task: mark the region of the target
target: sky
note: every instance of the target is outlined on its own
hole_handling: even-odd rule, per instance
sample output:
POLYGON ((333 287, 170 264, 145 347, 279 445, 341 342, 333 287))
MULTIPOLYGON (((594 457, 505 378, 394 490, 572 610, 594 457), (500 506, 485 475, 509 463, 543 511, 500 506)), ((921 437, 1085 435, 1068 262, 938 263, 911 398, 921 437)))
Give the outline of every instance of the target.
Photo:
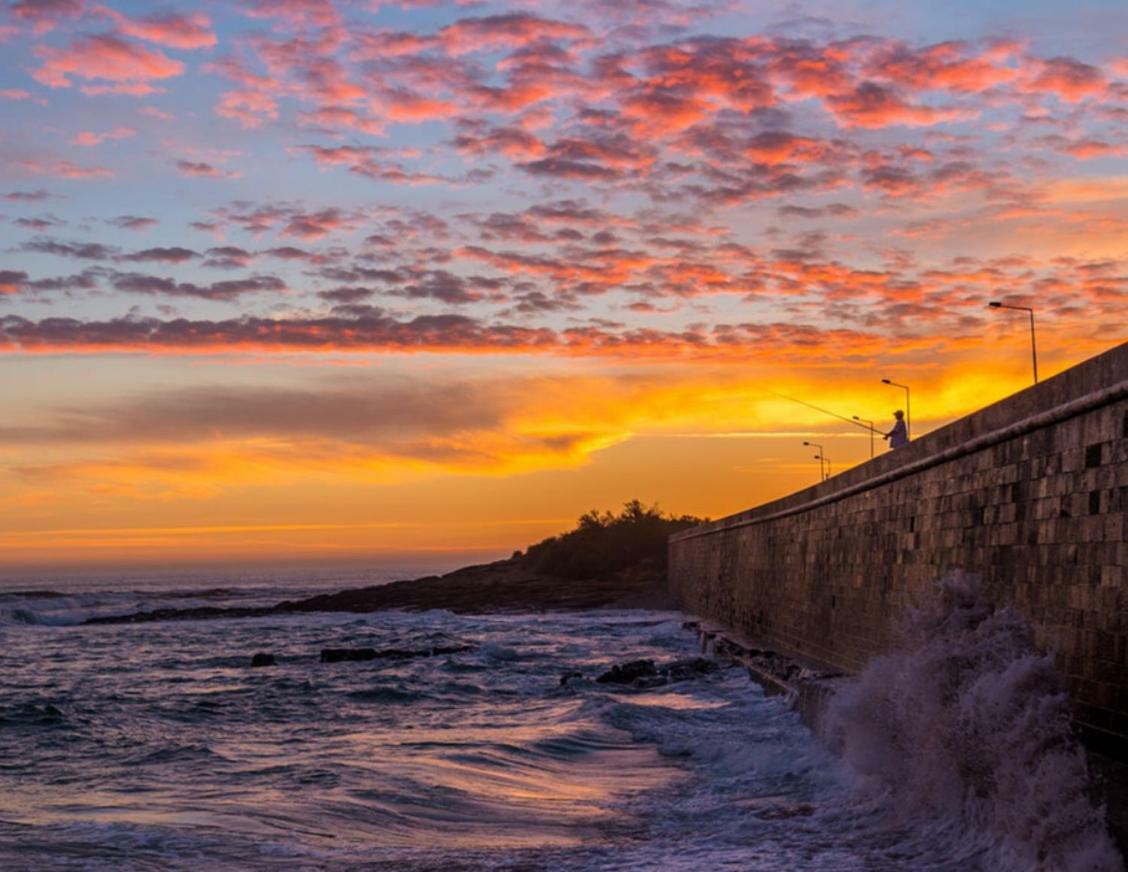
POLYGON ((1029 321, 1023 312, 987 309, 990 299, 1036 309, 1039 374, 1044 378, 1125 340, 1128 329, 1128 7, 1121 0, 712 2, 268 0, 155 4, 89 0, 17 0, 0 9, 0 568, 355 559, 440 565, 501 556, 569 526, 581 513, 639 499, 669 511, 717 518, 816 483, 820 466, 806 440, 820 444, 835 473, 870 457, 869 433, 802 403, 888 428, 905 395, 880 379, 910 385, 914 437, 1031 384, 1029 321))

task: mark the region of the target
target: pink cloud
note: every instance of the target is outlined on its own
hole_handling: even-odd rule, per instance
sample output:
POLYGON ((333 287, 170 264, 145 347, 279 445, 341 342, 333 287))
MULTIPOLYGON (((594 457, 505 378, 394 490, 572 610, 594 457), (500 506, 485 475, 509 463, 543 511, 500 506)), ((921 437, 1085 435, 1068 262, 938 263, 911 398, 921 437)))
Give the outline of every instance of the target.
POLYGON ((1107 83, 1104 76, 1098 68, 1067 57, 1055 57, 1045 60, 1034 60, 1031 64, 1031 77, 1025 88, 1028 93, 1036 94, 1051 92, 1067 102, 1077 102, 1104 92, 1107 83))
POLYGON ((178 49, 196 49, 214 46, 218 40, 211 28, 211 22, 207 15, 199 12, 186 15, 173 12, 146 16, 142 18, 131 18, 105 6, 100 6, 93 10, 112 19, 121 32, 132 37, 178 49))
POLYGON ((26 272, 9 270, 0 270, 0 295, 9 296, 19 293, 28 276, 26 272))
POLYGON ((360 111, 345 107, 332 105, 318 108, 310 111, 299 113, 298 120, 302 126, 332 130, 344 129, 355 130, 372 135, 380 135, 384 133, 385 127, 381 120, 368 116, 360 111))
POLYGON ((10 6, 11 13, 17 20, 30 24, 35 34, 41 35, 53 29, 64 20, 78 17, 84 10, 85 5, 84 0, 18 0, 10 6))
MULTIPOLYGON (((23 89, 13 89, 0 89, 0 98, 8 100, 17 101, 32 100, 34 95, 23 89)), ((35 101, 40 102, 45 104, 46 101, 40 100, 35 101)))
POLYGON ((32 71, 32 76, 41 83, 53 88, 71 87, 70 75, 92 80, 100 79, 111 81, 127 89, 126 93, 149 93, 153 89, 147 82, 173 77, 183 72, 183 64, 160 53, 127 41, 112 33, 77 37, 65 50, 43 45, 35 47, 35 54, 42 59, 42 66, 32 71))
POLYGON ((544 156, 547 147, 538 137, 518 127, 490 127, 476 120, 464 119, 458 125, 462 131, 453 141, 454 147, 462 154, 477 156, 499 153, 517 160, 531 160, 544 156))
POLYGON ((314 212, 298 212, 291 214, 287 223, 280 231, 280 235, 296 237, 308 241, 317 240, 338 230, 351 226, 352 222, 348 216, 339 209, 332 208, 314 212))
POLYGON ((399 164, 379 159, 382 155, 384 150, 374 147, 341 146, 337 147, 306 146, 302 149, 311 153, 318 164, 325 166, 346 165, 351 172, 373 179, 399 184, 415 185, 422 184, 434 184, 450 180, 431 174, 411 171, 399 164))
POLYGON ((883 43, 863 62, 862 73, 872 79, 878 79, 912 91, 946 91, 956 93, 978 93, 1015 80, 1019 70, 1005 64, 1018 47, 995 44, 979 56, 965 43, 951 41, 917 49, 900 42, 883 43))
POLYGON ((215 111, 218 115, 237 121, 243 126, 249 128, 259 127, 266 120, 275 120, 278 116, 277 101, 271 96, 262 92, 248 91, 230 91, 222 94, 215 111))
POLYGON ((958 110, 950 108, 941 109, 919 104, 912 104, 901 98, 894 90, 867 80, 849 92, 825 97, 827 106, 840 124, 849 127, 880 128, 899 125, 912 126, 928 126, 960 118, 963 113, 958 110))
POLYGON ((340 25, 341 18, 332 0, 241 0, 241 5, 248 16, 256 18, 273 18, 282 20, 294 26, 315 25, 321 27, 332 27, 340 25))
POLYGON ((141 97, 159 93, 164 93, 165 89, 151 85, 145 82, 119 82, 119 83, 100 85, 80 85, 80 91, 87 96, 97 96, 111 94, 125 95, 141 97))
POLYGON ((176 168, 184 175, 189 176, 232 179, 241 177, 243 173, 236 171, 227 171, 206 162, 195 162, 181 159, 176 161, 176 168))
POLYGON ((95 166, 91 167, 77 165, 65 159, 52 159, 29 158, 17 161, 13 164, 23 170, 32 174, 79 180, 109 179, 114 177, 114 171, 106 167, 95 166))
POLYGON ((100 132, 82 131, 72 139, 72 144, 89 147, 96 146, 107 140, 122 140, 136 135, 137 129, 126 127, 118 127, 108 131, 100 132))
POLYGON ((1066 144, 1061 150, 1079 159, 1087 159, 1112 156, 1123 154, 1128 150, 1128 146, 1111 144, 1100 140, 1086 138, 1066 144))
POLYGON ((138 113, 156 120, 165 122, 174 120, 175 116, 165 111, 153 106, 144 106, 139 109, 138 113))
POLYGON ((157 219, 146 216, 123 215, 111 219, 107 219, 107 223, 122 229, 137 231, 143 231, 160 223, 157 219))
POLYGON ((481 51, 490 51, 505 48, 517 48, 536 43, 563 40, 586 40, 591 38, 591 32, 586 26, 562 21, 546 19, 526 13, 510 13, 478 18, 462 19, 441 29, 436 36, 436 41, 452 55, 481 51))

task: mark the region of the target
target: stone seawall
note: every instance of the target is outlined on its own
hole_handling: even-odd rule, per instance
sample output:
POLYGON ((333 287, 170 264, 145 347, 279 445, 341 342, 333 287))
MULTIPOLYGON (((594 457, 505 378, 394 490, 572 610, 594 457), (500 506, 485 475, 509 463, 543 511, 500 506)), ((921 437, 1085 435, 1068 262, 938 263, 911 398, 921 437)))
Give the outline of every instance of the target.
POLYGON ((768 647, 829 668, 854 671, 891 644, 893 629, 903 610, 943 575, 956 569, 977 573, 994 601, 1011 604, 1033 623, 1037 643, 1052 654, 1069 684, 1078 719, 1090 743, 1123 758, 1128 751, 1128 505, 1128 342, 1041 383, 820 484, 770 503, 670 537, 670 585, 684 610, 726 625, 768 647))

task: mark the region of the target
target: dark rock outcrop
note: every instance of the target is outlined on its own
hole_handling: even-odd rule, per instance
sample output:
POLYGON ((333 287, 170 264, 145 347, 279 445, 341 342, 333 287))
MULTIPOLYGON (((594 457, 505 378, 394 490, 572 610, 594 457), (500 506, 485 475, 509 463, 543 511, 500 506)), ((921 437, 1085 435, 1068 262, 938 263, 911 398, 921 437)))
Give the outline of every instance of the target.
POLYGON ((538 572, 522 559, 513 559, 466 567, 447 574, 311 596, 305 599, 283 601, 271 606, 226 608, 210 606, 181 609, 167 608, 121 615, 95 616, 84 622, 91 624, 112 624, 154 621, 260 617, 315 612, 342 612, 365 613, 391 609, 416 610, 443 609, 458 613, 484 613, 571 610, 603 608, 674 608, 674 604, 667 593, 664 569, 640 566, 590 579, 567 579, 538 572))
POLYGON ((719 667, 717 663, 706 658, 698 657, 656 666, 653 660, 638 660, 615 666, 595 679, 598 683, 623 685, 638 689, 658 687, 670 683, 692 679, 716 671, 719 667))
POLYGON ((252 656, 251 663, 251 667, 263 667, 276 665, 275 657, 273 654, 261 652, 257 652, 252 656))
POLYGON ((330 663, 352 661, 365 661, 375 659, 378 653, 372 648, 326 648, 321 651, 319 660, 323 663, 330 663))
POLYGON ((629 685, 640 679, 658 676, 658 671, 652 659, 631 661, 622 665, 615 665, 608 671, 596 678, 597 683, 607 683, 629 685))

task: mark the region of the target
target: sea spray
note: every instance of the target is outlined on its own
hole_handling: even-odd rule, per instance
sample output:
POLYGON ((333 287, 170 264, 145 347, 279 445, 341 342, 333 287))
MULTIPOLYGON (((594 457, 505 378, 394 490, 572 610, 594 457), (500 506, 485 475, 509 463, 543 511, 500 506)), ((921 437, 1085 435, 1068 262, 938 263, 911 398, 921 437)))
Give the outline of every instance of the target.
POLYGON ((985 596, 976 577, 957 573, 940 582, 930 599, 908 613, 901 629, 898 651, 875 658, 832 699, 822 728, 828 740, 862 781, 864 793, 884 795, 905 824, 933 821, 947 822, 963 841, 974 840, 984 868, 1016 870, 1123 870, 1123 864, 1108 834, 1102 810, 1091 802, 1085 756, 1072 731, 1067 692, 1050 656, 1036 650, 1028 623, 1010 608, 996 606, 985 596))

